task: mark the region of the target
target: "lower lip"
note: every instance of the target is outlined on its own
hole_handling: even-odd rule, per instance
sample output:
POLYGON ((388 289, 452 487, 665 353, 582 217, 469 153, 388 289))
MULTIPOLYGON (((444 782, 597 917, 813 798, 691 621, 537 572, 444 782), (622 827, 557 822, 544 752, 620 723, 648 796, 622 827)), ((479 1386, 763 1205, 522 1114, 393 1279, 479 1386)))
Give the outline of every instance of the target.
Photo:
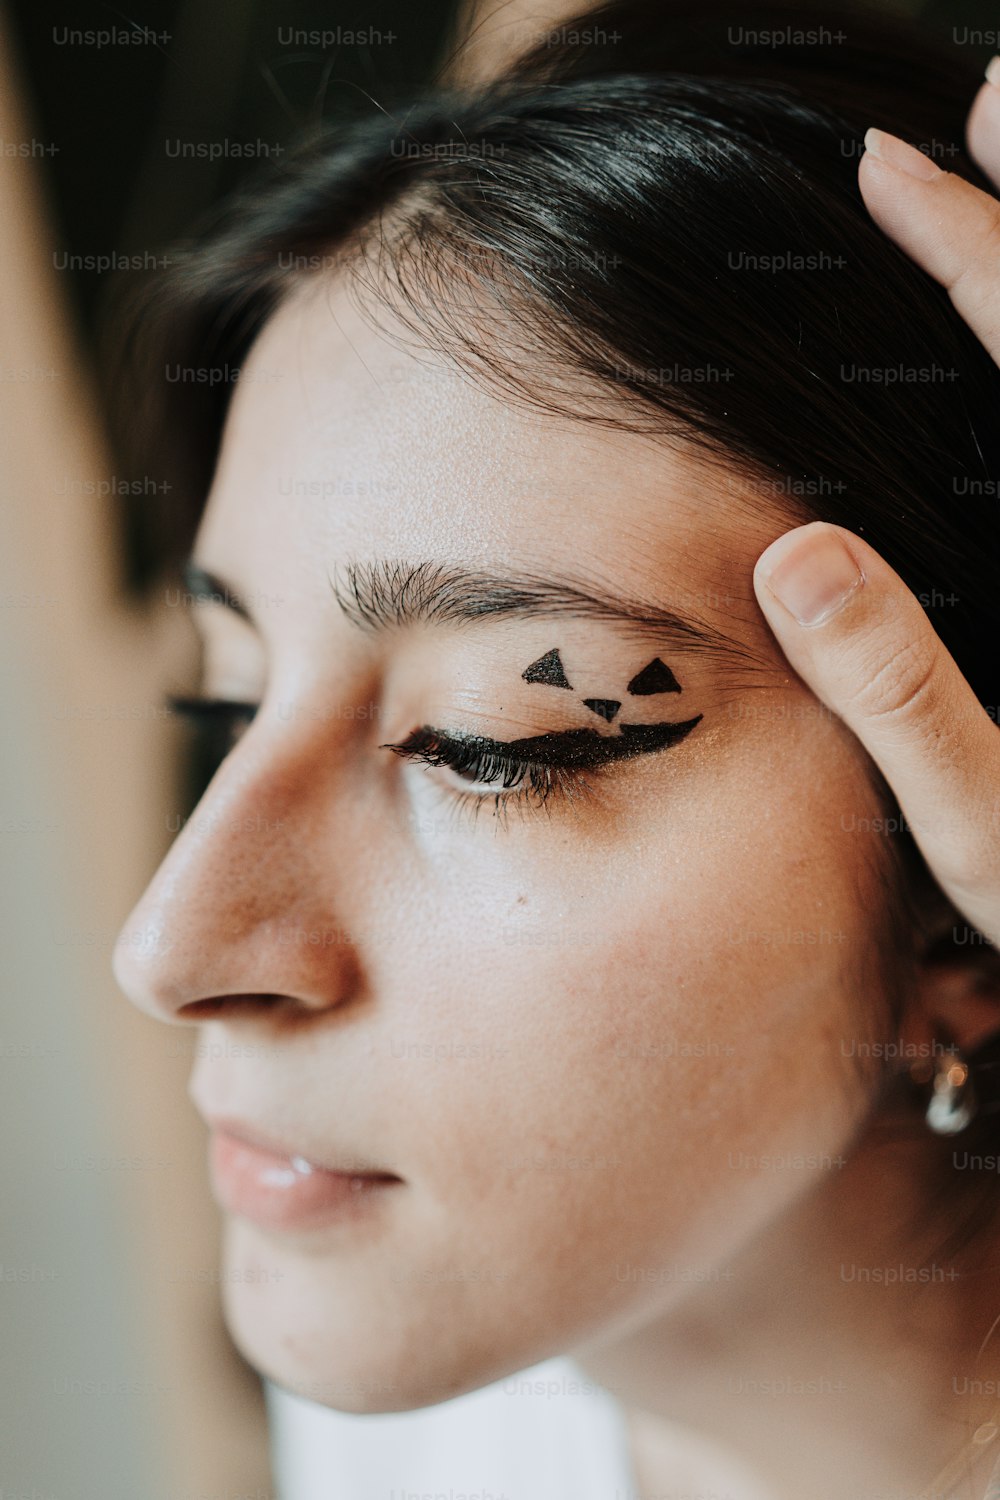
POLYGON ((351 1176, 308 1165, 301 1158, 283 1156, 258 1147, 217 1129, 210 1136, 209 1165, 214 1195, 221 1208, 267 1227, 292 1230, 321 1226, 367 1214, 388 1188, 399 1184, 400 1178, 384 1176, 351 1176))

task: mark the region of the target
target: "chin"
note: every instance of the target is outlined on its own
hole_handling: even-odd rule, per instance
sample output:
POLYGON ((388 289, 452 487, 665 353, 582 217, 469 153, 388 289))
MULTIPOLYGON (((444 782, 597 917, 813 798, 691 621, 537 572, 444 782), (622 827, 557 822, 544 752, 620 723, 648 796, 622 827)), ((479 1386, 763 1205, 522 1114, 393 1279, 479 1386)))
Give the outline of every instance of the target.
POLYGON ((536 1361, 533 1352, 503 1360, 496 1347, 503 1326, 476 1329, 484 1341, 478 1355, 463 1319, 416 1284, 389 1298, 366 1262, 363 1246, 335 1255, 312 1244, 273 1235, 244 1220, 230 1217, 225 1227, 222 1302, 226 1326, 239 1353, 267 1380, 303 1398, 346 1413, 363 1414, 406 1411, 434 1405, 491 1383, 536 1361))

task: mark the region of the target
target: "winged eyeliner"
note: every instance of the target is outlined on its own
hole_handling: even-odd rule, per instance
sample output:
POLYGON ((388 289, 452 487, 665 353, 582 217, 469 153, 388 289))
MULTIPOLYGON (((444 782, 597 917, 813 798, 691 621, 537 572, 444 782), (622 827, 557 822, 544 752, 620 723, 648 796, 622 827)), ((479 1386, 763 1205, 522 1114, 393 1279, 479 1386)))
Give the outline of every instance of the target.
POLYGON ((704 716, 700 714, 686 721, 669 723, 621 725, 618 735, 606 735, 589 728, 570 729, 505 741, 474 735, 446 733, 425 727, 419 733, 433 735, 441 741, 457 744, 468 750, 526 760, 542 765, 583 768, 629 758, 666 748, 684 739, 704 716))

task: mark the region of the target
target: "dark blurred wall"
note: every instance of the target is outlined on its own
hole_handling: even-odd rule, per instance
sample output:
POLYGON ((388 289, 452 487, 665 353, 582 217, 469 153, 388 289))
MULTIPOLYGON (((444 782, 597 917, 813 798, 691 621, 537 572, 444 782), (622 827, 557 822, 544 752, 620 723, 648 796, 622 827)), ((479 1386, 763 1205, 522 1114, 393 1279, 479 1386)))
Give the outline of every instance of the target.
MULTIPOLYGON (((23 0, 7 8, 31 101, 59 240, 53 251, 87 257, 150 252, 184 231, 195 216, 264 158, 281 150, 298 129, 320 117, 349 116, 377 104, 390 109, 432 76, 441 59, 454 7, 445 0, 190 0, 122 9, 95 3, 37 3, 23 0)), ((99 315, 107 272, 96 268, 71 269, 74 303, 89 333, 99 315)))
MULTIPOLYGON (((203 212, 263 162, 281 155, 297 132, 321 119, 349 118, 376 107, 392 111, 436 74, 448 54, 454 14, 453 0, 249 0, 164 0, 127 11, 97 3, 40 3, 22 0, 9 8, 11 39, 33 116, 27 147, 46 189, 53 242, 42 253, 64 277, 68 304, 78 323, 81 343, 95 364, 96 398, 104 419, 116 482, 135 483, 135 456, 126 454, 129 419, 127 393, 113 393, 101 366, 110 302, 155 273, 168 246, 187 231, 203 212)), ((125 499, 118 507, 123 586, 140 594, 158 571, 162 548, 151 509, 125 499)))

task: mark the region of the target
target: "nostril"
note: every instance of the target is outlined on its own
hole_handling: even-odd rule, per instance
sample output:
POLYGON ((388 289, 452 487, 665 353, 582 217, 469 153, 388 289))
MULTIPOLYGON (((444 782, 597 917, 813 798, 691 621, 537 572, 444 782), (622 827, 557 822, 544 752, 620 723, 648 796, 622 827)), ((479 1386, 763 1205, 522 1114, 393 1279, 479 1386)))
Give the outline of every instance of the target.
POLYGON ((270 1013, 296 1003, 287 997, 267 994, 238 994, 214 997, 189 1002, 177 1009, 177 1018, 197 1023, 202 1023, 221 1018, 233 1020, 258 1017, 263 1013, 270 1013))

